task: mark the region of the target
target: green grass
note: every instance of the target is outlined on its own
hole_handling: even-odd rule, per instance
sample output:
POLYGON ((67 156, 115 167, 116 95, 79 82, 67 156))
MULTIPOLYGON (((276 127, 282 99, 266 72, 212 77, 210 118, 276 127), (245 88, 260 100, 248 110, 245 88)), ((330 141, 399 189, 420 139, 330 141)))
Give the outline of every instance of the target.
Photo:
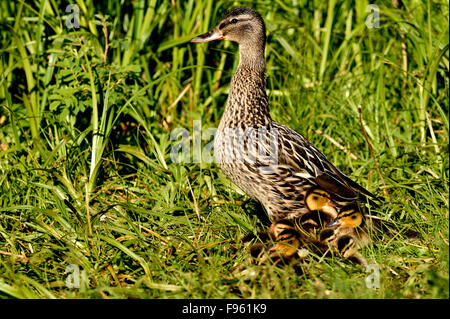
POLYGON ((380 9, 379 29, 366 27, 368 1, 248 1, 237 2, 204 0, 172 1, 140 0, 129 2, 108 1, 100 4, 85 0, 75 1, 80 9, 80 29, 67 28, 63 1, 34 1, 0 2, 0 15, 0 298, 449 298, 449 143, 449 98, 448 1, 406 1, 398 8, 390 1, 376 2, 380 9), (257 214, 258 206, 234 187, 213 163, 174 163, 169 154, 174 143, 169 137, 174 128, 186 128, 192 134, 194 120, 201 121, 203 131, 218 126, 232 73, 238 62, 237 46, 232 43, 188 44, 189 39, 215 26, 226 10, 235 5, 248 5, 258 10, 266 20, 268 37, 267 60, 268 91, 273 118, 303 133, 337 166, 372 192, 387 197, 386 203, 376 211, 380 216, 421 233, 417 241, 398 237, 379 239, 362 251, 368 262, 380 266, 380 288, 366 288, 365 279, 369 274, 363 267, 338 258, 308 257, 300 274, 292 266, 253 265, 248 262, 248 248, 242 236, 267 229, 267 223, 257 214), (80 266, 80 288, 67 288, 68 264, 80 266), (380 178, 364 137, 366 133, 384 181, 380 178), (362 108, 363 133, 357 106, 362 108))

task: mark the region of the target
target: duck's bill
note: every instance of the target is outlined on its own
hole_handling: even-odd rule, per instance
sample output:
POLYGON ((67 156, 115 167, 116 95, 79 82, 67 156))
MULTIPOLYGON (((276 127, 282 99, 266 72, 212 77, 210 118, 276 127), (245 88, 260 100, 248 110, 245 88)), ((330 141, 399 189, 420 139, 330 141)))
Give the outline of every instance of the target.
POLYGON ((212 30, 204 34, 198 36, 192 39, 190 42, 196 43, 200 43, 212 41, 217 40, 223 40, 224 38, 223 34, 221 34, 215 31, 216 30, 212 30))
POLYGON ((326 225, 327 228, 337 226, 341 224, 340 220, 336 218, 336 219, 332 221, 327 224, 326 225))

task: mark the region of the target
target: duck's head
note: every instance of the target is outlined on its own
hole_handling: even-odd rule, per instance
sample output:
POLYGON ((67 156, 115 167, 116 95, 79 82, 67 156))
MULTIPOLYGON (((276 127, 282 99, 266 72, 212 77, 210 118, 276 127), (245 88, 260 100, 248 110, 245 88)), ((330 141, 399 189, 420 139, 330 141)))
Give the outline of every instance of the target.
POLYGON ((363 216, 357 205, 349 205, 351 206, 343 207, 338 214, 337 218, 332 221, 325 226, 329 228, 331 227, 340 226, 354 228, 360 227, 363 223, 363 216))
POLYGON ((198 43, 207 42, 215 40, 228 40, 236 42, 241 46, 265 46, 265 24, 260 14, 256 11, 247 7, 235 7, 228 11, 215 28, 207 33, 200 35, 192 39, 191 42, 198 43))

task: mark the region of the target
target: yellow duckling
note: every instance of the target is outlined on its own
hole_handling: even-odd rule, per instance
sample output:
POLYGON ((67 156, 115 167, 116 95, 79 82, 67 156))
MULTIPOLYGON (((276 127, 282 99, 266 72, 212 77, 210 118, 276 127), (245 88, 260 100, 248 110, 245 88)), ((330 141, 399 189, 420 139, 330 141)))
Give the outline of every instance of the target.
POLYGON ((318 189, 313 189, 306 194, 305 203, 309 211, 300 217, 297 224, 299 232, 307 242, 315 242, 318 238, 319 231, 338 216, 336 207, 330 198, 330 195, 325 191, 318 189))
POLYGON ((319 189, 313 189, 307 193, 305 200, 306 207, 311 211, 321 211, 330 216, 336 219, 337 215, 336 206, 332 202, 329 194, 323 190, 319 189))
POLYGON ((285 259, 289 260, 295 256, 301 246, 301 241, 299 233, 297 232, 295 224, 290 220, 280 220, 276 223, 271 225, 271 232, 276 242, 274 246, 269 249, 269 255, 271 258, 276 257, 281 257, 285 259))
POLYGON ((357 228, 363 226, 364 219, 359 207, 355 205, 351 205, 343 208, 341 210, 335 219, 326 225, 328 227, 340 226, 344 227, 357 228))

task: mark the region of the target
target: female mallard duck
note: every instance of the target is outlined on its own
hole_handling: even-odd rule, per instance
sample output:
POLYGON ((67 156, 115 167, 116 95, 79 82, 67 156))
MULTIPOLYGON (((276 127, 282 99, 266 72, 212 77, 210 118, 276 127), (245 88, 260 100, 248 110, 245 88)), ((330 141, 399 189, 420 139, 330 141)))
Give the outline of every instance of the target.
POLYGON ((239 43, 239 64, 233 76, 225 109, 214 141, 215 157, 227 177, 252 198, 262 203, 273 223, 283 220, 296 220, 307 214, 321 212, 335 218, 341 207, 354 203, 367 197, 374 197, 371 193, 346 176, 337 168, 314 146, 302 135, 288 127, 274 121, 270 116, 268 98, 266 94, 265 59, 264 55, 266 39, 264 22, 258 11, 245 7, 237 7, 228 11, 216 27, 212 30, 191 40, 194 44, 216 40, 229 40, 239 43), (327 199, 316 202, 307 200, 312 193, 319 194, 327 199))

